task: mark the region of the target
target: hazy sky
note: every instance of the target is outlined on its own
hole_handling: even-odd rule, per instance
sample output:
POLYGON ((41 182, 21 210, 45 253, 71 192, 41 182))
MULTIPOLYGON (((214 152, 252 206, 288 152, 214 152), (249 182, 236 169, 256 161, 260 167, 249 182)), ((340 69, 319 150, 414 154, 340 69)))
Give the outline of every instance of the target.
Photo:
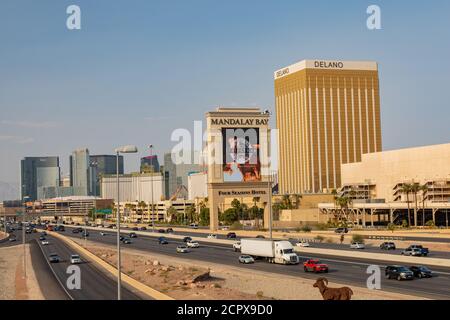
POLYGON ((450 1, 343 1, 179 0, 115 1, 53 0, 0 0, 0 181, 18 183, 20 159, 25 156, 59 155, 66 174, 69 154, 76 148, 88 147, 92 154, 111 153, 115 147, 124 144, 135 144, 142 150, 139 155, 127 157, 126 170, 138 168, 138 158, 147 152, 144 147, 152 143, 160 155, 174 145, 169 136, 175 128, 193 129, 193 120, 203 120, 205 112, 219 106, 257 106, 274 109, 273 71, 303 59, 375 60, 379 63, 380 75, 383 148, 387 149, 450 142, 450 91, 449 87, 450 61, 450 1), (382 30, 371 31, 366 28, 366 8, 371 4, 380 5, 382 14, 382 30), (72 4, 81 6, 82 30, 70 31, 66 28, 66 7, 72 4))

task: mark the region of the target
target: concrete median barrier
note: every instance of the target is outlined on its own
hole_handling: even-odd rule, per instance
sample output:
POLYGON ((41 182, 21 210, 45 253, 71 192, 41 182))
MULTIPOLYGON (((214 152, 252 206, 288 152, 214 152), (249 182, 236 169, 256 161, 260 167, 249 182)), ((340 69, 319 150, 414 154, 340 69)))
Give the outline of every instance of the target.
POLYGON ((445 259, 424 257, 400 256, 388 254, 363 252, 362 250, 356 251, 340 250, 326 249, 307 247, 297 247, 294 249, 297 253, 304 254, 308 254, 312 255, 316 254, 323 255, 330 255, 338 257, 357 258, 371 260, 375 260, 387 262, 391 262, 395 264, 402 263, 409 265, 426 265, 442 267, 450 267, 450 259, 445 259))
MULTIPOLYGON (((76 243, 70 239, 56 232, 46 231, 51 235, 63 241, 75 250, 95 263, 113 275, 117 277, 118 269, 106 262, 89 251, 76 243)), ((121 277, 123 282, 156 300, 174 300, 173 298, 154 289, 142 283, 123 273, 121 277)))

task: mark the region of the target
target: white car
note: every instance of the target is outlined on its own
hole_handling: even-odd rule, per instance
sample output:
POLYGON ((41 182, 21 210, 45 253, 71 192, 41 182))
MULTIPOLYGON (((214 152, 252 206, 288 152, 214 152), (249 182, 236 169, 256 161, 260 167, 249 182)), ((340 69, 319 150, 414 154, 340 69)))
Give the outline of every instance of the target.
POLYGON ((248 255, 243 255, 239 256, 239 259, 238 259, 240 263, 249 264, 253 263, 255 262, 254 258, 248 255))
POLYGON ((188 247, 184 246, 178 246, 176 249, 177 253, 188 253, 189 251, 188 247))
POLYGON ((108 234, 105 232, 100 232, 101 237, 102 236, 106 236, 108 234))
POLYGON ((299 247, 310 247, 310 243, 306 241, 300 241, 295 244, 295 245, 299 247))
POLYGON ((235 252, 240 252, 241 250, 241 243, 242 242, 238 241, 233 244, 233 248, 235 252))
POLYGON ((228 226, 225 226, 221 227, 221 231, 222 230, 226 231, 230 229, 229 228, 228 226))
POLYGON ((42 243, 40 244, 45 245, 49 245, 49 241, 48 240, 44 240, 40 242, 42 243))
POLYGON ((206 237, 209 239, 217 239, 217 235, 213 234, 210 234, 206 237))
POLYGON ((199 243, 195 241, 190 241, 186 243, 188 248, 199 248, 199 243))
POLYGON ((70 258, 71 264, 78 264, 82 262, 80 256, 76 254, 72 254, 70 258))
POLYGON ((365 244, 363 243, 356 242, 352 242, 350 246, 351 249, 365 249, 365 244))

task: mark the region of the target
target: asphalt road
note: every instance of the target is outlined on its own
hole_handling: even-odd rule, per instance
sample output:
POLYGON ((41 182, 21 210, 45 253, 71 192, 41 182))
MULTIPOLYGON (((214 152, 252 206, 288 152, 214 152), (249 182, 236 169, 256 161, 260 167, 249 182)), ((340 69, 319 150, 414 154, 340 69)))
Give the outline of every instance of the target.
MULTIPOLYGON (((325 276, 331 281, 352 285, 366 287, 366 282, 369 275, 365 273, 368 266, 375 264, 381 266, 382 277, 381 284, 382 290, 407 294, 413 294, 435 299, 450 299, 450 268, 443 268, 429 267, 434 271, 436 276, 430 279, 417 279, 410 281, 384 280, 384 267, 386 263, 382 261, 368 261, 363 259, 313 255, 308 257, 300 256, 302 262, 309 258, 319 258, 330 266, 330 272, 325 276)), ((155 237, 139 236, 133 240, 132 244, 123 244, 123 248, 131 248, 164 255, 203 261, 244 268, 250 270, 257 270, 284 275, 296 276, 313 279, 317 278, 317 274, 305 273, 301 265, 280 265, 270 264, 263 261, 258 261, 254 264, 248 265, 240 265, 237 260, 239 253, 234 252, 230 246, 220 244, 200 243, 201 248, 193 249, 189 253, 183 254, 176 253, 176 246, 182 243, 181 240, 168 239, 169 245, 159 245, 155 237)), ((88 240, 105 244, 116 245, 115 230, 111 230, 106 236, 101 236, 99 231, 90 230, 88 240)), ((65 235, 71 237, 82 238, 80 234, 73 234, 70 228, 66 228, 65 235)))
MULTIPOLYGON (((311 246, 324 249, 343 250, 352 250, 348 244, 343 244, 343 245, 335 243, 311 243, 311 246)), ((376 246, 366 245, 366 249, 360 249, 364 252, 381 253, 395 255, 401 255, 401 249, 391 250, 382 250, 376 246)), ((433 258, 439 258, 450 259, 450 252, 436 251, 430 250, 428 257, 433 258)), ((206 238, 209 233, 188 232, 183 232, 177 231, 173 233, 177 235, 196 237, 204 237, 206 238)), ((226 239, 226 236, 221 234, 217 234, 217 239, 226 239)), ((299 240, 292 238, 288 240, 294 245, 299 240)), ((156 232, 160 229, 167 229, 165 228, 156 228, 156 232)), ((125 228, 123 229, 131 231, 131 228, 125 228)), ((152 233, 151 229, 146 231, 147 232, 152 233)), ((421 242, 417 240, 417 244, 421 244, 421 242)), ((352 236, 346 235, 347 239, 352 236)), ((162 237, 165 234, 161 234, 162 237)), ((309 237, 313 239, 313 236, 309 237)))
MULTIPOLYGON (((54 237, 47 235, 46 238, 49 242, 49 245, 42 245, 39 240, 40 232, 26 235, 27 243, 30 243, 30 252, 32 260, 32 265, 42 292, 45 298, 51 300, 117 300, 117 279, 110 274, 100 270, 91 262, 80 254, 82 259, 82 263, 77 265, 80 267, 81 281, 81 289, 68 290, 66 283, 69 276, 67 269, 70 265, 70 255, 75 254, 79 254, 69 247, 62 241, 54 237), (62 260, 58 263, 48 263, 49 254, 57 253, 62 260)), ((122 300, 140 300, 149 298, 122 283, 122 300)), ((3 242, 0 246, 20 246, 22 243, 22 231, 15 231, 17 241, 13 242, 3 242)))

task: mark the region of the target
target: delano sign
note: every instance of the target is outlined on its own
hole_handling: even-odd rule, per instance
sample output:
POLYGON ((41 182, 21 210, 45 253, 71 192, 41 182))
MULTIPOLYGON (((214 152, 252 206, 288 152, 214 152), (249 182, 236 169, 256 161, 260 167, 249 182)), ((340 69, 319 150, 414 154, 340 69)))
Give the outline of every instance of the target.
POLYGON ((238 118, 212 118, 211 121, 211 125, 220 126, 265 126, 267 125, 269 120, 267 119, 260 119, 238 118))

